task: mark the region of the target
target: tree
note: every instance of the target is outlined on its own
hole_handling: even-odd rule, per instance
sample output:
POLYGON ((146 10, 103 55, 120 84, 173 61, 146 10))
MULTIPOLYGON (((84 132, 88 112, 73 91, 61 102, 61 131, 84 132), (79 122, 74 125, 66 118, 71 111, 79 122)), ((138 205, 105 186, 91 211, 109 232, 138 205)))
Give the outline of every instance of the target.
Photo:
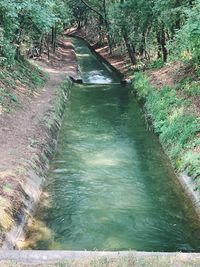
POLYGON ((62 26, 68 22, 68 13, 66 12, 67 8, 64 1, 60 0, 43 0, 45 1, 37 0, 7 0, 9 1, 0 0, 0 30, 1 35, 0 44, 0 52, 1 64, 5 64, 9 65, 14 64, 15 58, 20 56, 22 52, 24 46, 29 47, 36 44, 42 44, 44 39, 46 38, 48 42, 51 30, 52 32, 52 43, 55 50, 55 41, 57 29, 58 27, 62 26))

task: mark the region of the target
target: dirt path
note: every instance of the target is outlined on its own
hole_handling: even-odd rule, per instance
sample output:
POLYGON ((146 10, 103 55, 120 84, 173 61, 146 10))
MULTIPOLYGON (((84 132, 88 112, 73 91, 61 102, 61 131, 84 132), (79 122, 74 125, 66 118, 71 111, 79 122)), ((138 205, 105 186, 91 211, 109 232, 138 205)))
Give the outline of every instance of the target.
MULTIPOLYGON (((45 140, 46 136, 46 129, 42 126, 42 122, 46 113, 53 108, 57 90, 60 84, 65 80, 66 76, 71 76, 77 79, 77 72, 76 57, 73 46, 70 39, 65 40, 63 39, 60 43, 57 51, 54 56, 52 54, 49 62, 45 57, 36 63, 45 70, 49 74, 49 78, 44 88, 31 98, 26 98, 22 105, 22 107, 9 114, 0 115, 0 201, 1 207, 0 211, 1 223, 2 224, 3 211, 7 210, 8 202, 13 208, 17 208, 17 202, 20 202, 21 194, 20 189, 20 185, 25 179, 25 175, 22 170, 28 166, 31 159, 40 152, 40 148, 37 144, 37 140, 45 140)), ((9 222, 4 222, 9 226, 10 224, 9 222)))
POLYGON ((31 157, 34 151, 33 147, 30 146, 37 138, 43 136, 43 130, 40 124, 45 113, 51 108, 55 95, 56 90, 68 74, 74 77, 77 77, 76 68, 76 60, 73 48, 70 41, 65 42, 65 48, 60 47, 55 56, 54 55, 48 63, 46 59, 37 62, 49 75, 48 81, 44 88, 35 96, 31 100, 29 97, 28 102, 24 103, 22 108, 17 110, 13 113, 0 116, 0 126, 1 124, 0 133, 0 176, 6 172, 10 171, 18 167, 31 157))

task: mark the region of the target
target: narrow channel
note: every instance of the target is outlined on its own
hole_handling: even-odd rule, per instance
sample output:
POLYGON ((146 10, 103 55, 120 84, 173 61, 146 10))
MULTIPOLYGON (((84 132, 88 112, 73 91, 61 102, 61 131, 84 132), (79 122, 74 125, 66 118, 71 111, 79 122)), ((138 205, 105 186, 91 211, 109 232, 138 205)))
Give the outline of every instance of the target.
POLYGON ((30 243, 29 248, 34 249, 97 250, 171 251, 200 251, 200 226, 199 221, 190 201, 185 194, 179 184, 170 164, 159 143, 158 139, 147 127, 141 107, 137 102, 129 87, 118 84, 120 80, 109 68, 100 62, 90 50, 85 42, 77 39, 75 43, 83 80, 86 84, 73 86, 70 93, 70 98, 66 109, 60 134, 57 152, 54 159, 51 163, 43 198, 37 212, 34 226, 29 231, 29 235, 35 236, 35 242, 30 243))

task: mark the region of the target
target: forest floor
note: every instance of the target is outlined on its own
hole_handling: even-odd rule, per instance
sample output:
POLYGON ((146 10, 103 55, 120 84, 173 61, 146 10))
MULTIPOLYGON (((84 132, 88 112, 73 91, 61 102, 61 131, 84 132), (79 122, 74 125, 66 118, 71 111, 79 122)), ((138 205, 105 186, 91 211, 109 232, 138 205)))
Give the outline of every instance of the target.
MULTIPOLYGON (((34 63, 42 68, 48 75, 47 83, 43 88, 30 95, 26 93, 28 90, 27 86, 22 84, 13 90, 18 92, 18 99, 20 99, 20 107, 15 107, 9 112, 4 112, 0 113, 0 181, 0 202, 1 206, 0 213, 0 230, 8 229, 13 225, 12 216, 8 217, 8 209, 12 208, 12 210, 16 213, 22 203, 22 184, 26 178, 26 174, 24 170, 34 156, 40 154, 42 148, 39 145, 39 140, 42 140, 46 138, 46 132, 45 127, 42 126, 42 121, 49 110, 52 109, 55 101, 57 91, 62 82, 66 79, 66 76, 71 76, 77 79, 77 68, 76 57, 73 46, 70 40, 62 40, 62 42, 55 54, 50 54, 50 61, 44 54, 42 58, 34 62, 34 63)), ((9 88, 10 92, 13 88, 9 88)))
MULTIPOLYGON (((164 87, 164 86, 175 87, 181 83, 184 79, 189 79, 194 82, 200 86, 200 78, 199 78, 193 65, 191 64, 184 64, 184 63, 180 61, 175 61, 177 62, 171 62, 169 63, 165 66, 160 69, 151 70, 146 72, 150 79, 151 84, 156 88, 160 89, 164 87)), ((194 111, 200 115, 200 94, 196 95, 188 94, 190 92, 184 92, 183 90, 179 91, 179 93, 181 97, 185 98, 190 99, 192 104, 193 104, 194 111)))

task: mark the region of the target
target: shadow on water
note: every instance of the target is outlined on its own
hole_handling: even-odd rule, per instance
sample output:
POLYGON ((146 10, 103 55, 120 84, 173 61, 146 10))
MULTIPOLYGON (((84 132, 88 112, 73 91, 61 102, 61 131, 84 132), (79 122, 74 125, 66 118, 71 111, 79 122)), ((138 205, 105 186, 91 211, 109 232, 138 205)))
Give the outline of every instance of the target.
MULTIPOLYGON (((200 225, 194 209, 178 183, 174 173, 155 135, 147 129, 140 107, 133 97, 129 92, 129 86, 107 84, 109 85, 77 85, 72 88, 69 102, 66 109, 59 137, 58 149, 50 169, 44 195, 37 213, 35 221, 29 228, 30 239, 35 238, 34 242, 30 243, 28 237, 25 246, 35 249, 106 250, 170 251, 200 251, 200 225)), ((85 82, 94 82, 93 77, 102 81, 102 77, 95 76, 93 70, 97 71, 97 75, 104 76, 108 83, 119 81, 110 71, 97 64, 94 57, 82 41, 77 41, 79 60, 85 82)))

